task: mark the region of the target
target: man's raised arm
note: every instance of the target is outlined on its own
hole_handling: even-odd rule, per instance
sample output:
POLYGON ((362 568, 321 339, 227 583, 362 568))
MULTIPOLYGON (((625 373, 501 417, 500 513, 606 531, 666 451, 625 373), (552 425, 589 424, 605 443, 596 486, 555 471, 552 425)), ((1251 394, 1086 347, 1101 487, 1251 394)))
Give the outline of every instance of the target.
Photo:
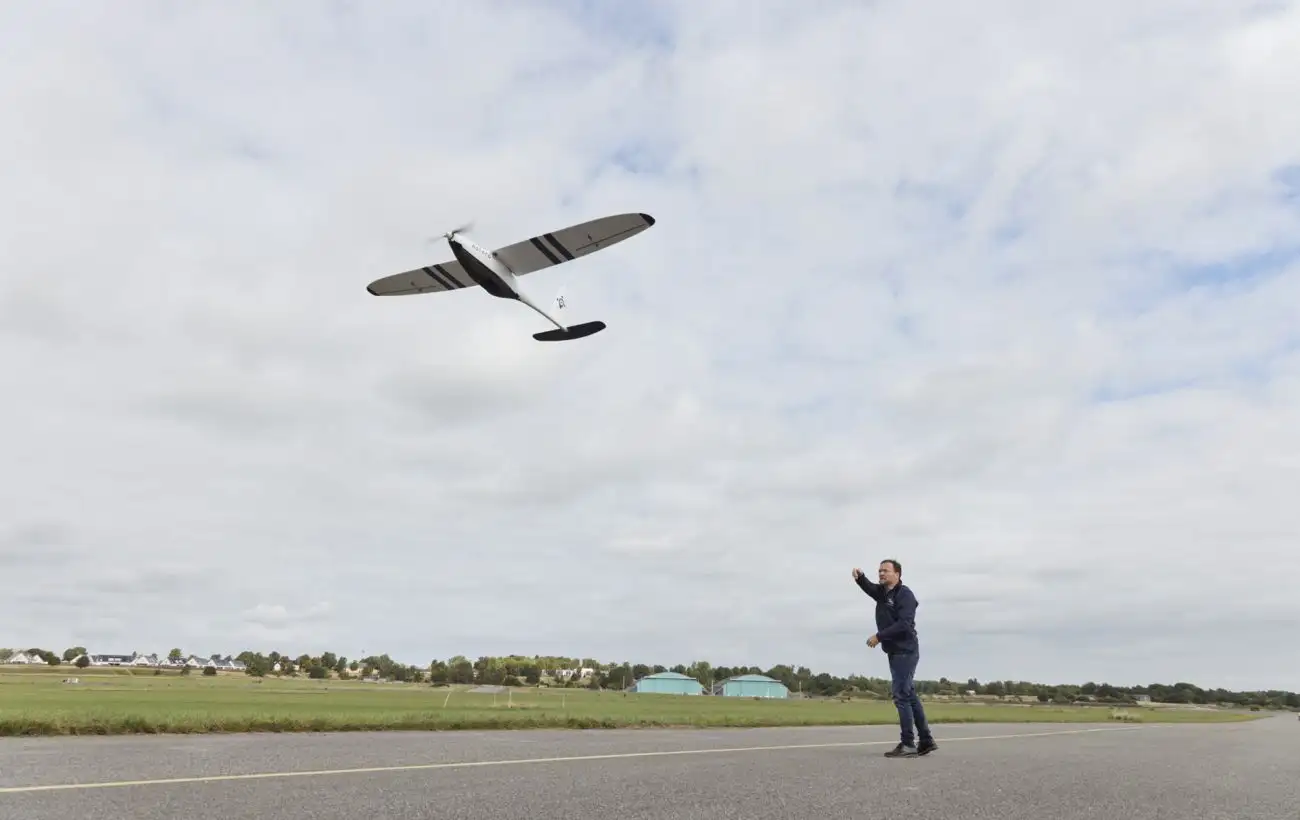
POLYGON ((875 600, 879 601, 883 592, 883 586, 870 581, 860 568, 853 568, 852 575, 857 584, 864 592, 875 600))

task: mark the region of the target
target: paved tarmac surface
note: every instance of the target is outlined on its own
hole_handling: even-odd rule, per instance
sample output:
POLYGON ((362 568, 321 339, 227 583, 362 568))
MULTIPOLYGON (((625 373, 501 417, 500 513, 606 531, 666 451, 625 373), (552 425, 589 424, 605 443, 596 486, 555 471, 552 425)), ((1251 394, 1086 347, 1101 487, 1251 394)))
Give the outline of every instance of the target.
POLYGON ((937 727, 941 749, 926 758, 893 760, 880 757, 897 739, 890 726, 698 731, 479 732, 0 739, 0 820, 64 820, 78 818, 318 820, 403 817, 474 818, 478 820, 613 817, 623 820, 682 818, 832 818, 1066 820, 1085 818, 1236 820, 1296 820, 1300 815, 1300 722, 1290 715, 1246 724, 1149 726, 1005 725, 944 725, 937 727))

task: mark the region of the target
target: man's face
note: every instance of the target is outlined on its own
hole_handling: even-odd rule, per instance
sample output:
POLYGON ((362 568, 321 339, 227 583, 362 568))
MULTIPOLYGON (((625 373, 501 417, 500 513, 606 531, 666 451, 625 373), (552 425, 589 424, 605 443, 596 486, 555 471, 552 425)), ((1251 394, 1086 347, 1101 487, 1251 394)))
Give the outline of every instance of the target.
POLYGON ((896 572, 892 564, 888 562, 882 562, 879 566, 878 573, 879 583, 889 586, 896 584, 900 578, 896 572))

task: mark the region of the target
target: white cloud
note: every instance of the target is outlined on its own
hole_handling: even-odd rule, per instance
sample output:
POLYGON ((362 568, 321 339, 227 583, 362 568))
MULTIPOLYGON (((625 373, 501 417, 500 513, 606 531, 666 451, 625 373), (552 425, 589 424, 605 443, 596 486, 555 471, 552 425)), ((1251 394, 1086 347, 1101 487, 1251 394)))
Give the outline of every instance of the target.
POLYGON ((1080 9, 1023 0, 964 3, 718 3, 592 17, 565 3, 288 11, 249 3, 157 14, 140 5, 64 16, 47 6, 4 10, 0 27, 23 35, 0 56, 3 278, 0 291, 5 521, 0 566, 15 583, 0 603, 8 644, 156 649, 384 652, 417 663, 458 653, 554 652, 651 662, 800 663, 832 671, 884 674, 884 660, 865 651, 872 613, 848 572, 896 556, 921 600, 922 675, 1295 687, 1294 623, 1300 513, 1286 494, 1299 477, 1298 208, 1300 9, 1296 3, 1161 2, 1080 9), (375 300, 363 291, 368 280, 449 255, 432 237, 472 218, 479 242, 496 245, 601 214, 651 212, 659 224, 621 247, 526 280, 543 300, 563 284, 573 314, 609 321, 607 332, 576 344, 538 345, 538 316, 480 293, 375 300))

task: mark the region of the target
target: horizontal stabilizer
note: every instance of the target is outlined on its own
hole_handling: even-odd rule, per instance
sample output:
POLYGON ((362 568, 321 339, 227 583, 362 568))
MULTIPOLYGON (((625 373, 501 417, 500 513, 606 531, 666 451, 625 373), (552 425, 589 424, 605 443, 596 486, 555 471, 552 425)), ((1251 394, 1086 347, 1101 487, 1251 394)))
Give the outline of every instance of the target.
POLYGON ((606 324, 601 321, 592 321, 571 326, 565 331, 555 329, 539 332, 532 335, 535 339, 541 341, 561 341, 586 337, 598 332, 606 328, 606 324))

